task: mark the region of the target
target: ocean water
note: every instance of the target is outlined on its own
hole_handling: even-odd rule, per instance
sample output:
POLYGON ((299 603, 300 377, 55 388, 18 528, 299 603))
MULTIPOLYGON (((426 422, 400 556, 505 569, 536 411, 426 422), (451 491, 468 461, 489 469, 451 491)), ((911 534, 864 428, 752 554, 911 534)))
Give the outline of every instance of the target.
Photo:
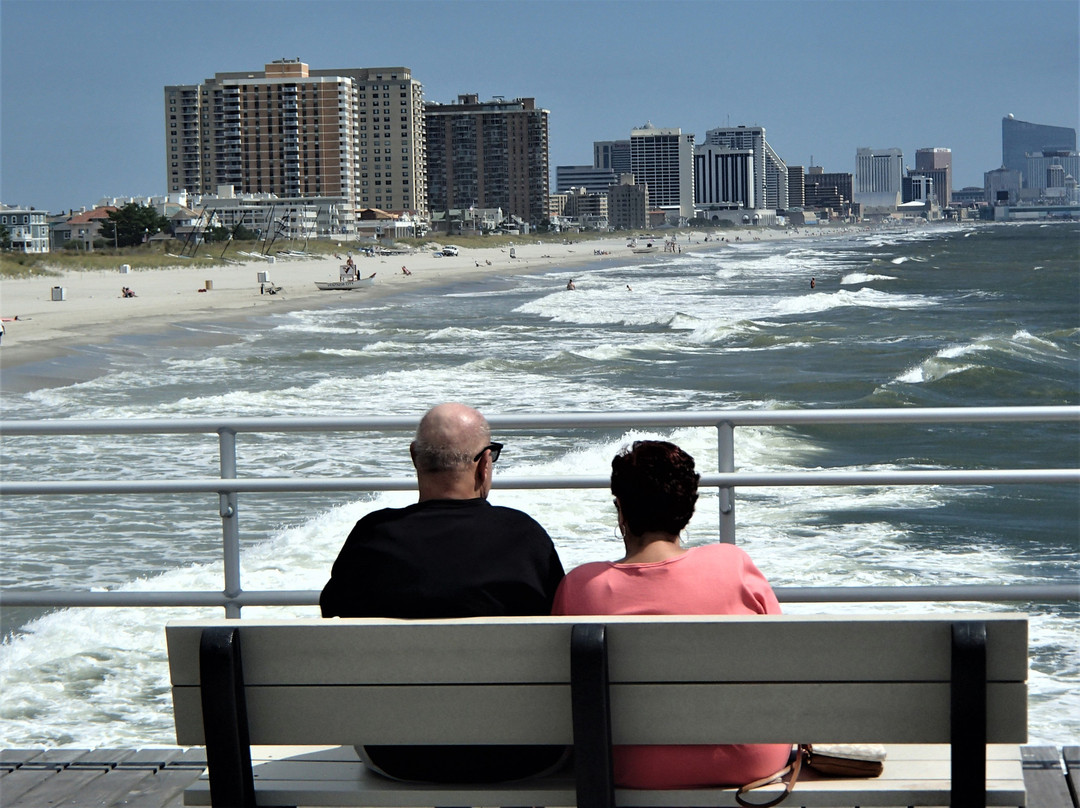
MULTIPOLYGON (((103 371, 90 381, 4 397, 4 418, 110 418, 417 414, 441 400, 462 400, 490 414, 742 408, 832 408, 1080 404, 1080 225, 1035 223, 867 232, 775 242, 743 241, 728 248, 636 257, 636 261, 471 282, 232 324, 187 324, 161 336, 131 338, 84 351, 103 371)), ((741 489, 737 494, 738 538, 775 586, 1009 583, 1079 583, 1080 500, 1074 487, 1029 486, 741 489)), ((4 609, 0 651, 0 745, 152 746, 174 742, 163 625, 169 618, 221 615, 220 609, 4 609)), ((138 589, 221 589, 220 530, 216 496, 8 498, 0 504, 0 569, 5 587, 138 589)), ((741 470, 1076 467, 1080 441, 1075 424, 1010 425, 741 428, 736 431, 736 465, 741 470)), ((413 501, 412 492, 369 495, 242 495, 239 503, 245 589, 320 589, 352 523, 371 509, 413 501)), ((3 437, 2 473, 7 480, 213 476, 218 472, 215 436, 87 436, 62 439, 3 437)), ((786 611, 1020 611, 1031 619, 1031 742, 1080 744, 1080 611, 1075 604, 790 605, 786 611)), ((408 434, 241 435, 240 474, 330 476, 409 475, 408 434)), ((707 469, 716 469, 714 430, 681 429, 672 431, 575 430, 560 434, 497 434, 507 445, 497 469, 514 475, 607 474, 613 453, 637 437, 665 437, 682 445, 707 469)), ((566 567, 622 554, 606 491, 496 491, 491 500, 528 510, 550 530, 566 567)), ((705 491, 685 538, 689 545, 717 540, 716 492, 705 491)), ((245 608, 245 616, 314 616, 316 608, 245 608)))

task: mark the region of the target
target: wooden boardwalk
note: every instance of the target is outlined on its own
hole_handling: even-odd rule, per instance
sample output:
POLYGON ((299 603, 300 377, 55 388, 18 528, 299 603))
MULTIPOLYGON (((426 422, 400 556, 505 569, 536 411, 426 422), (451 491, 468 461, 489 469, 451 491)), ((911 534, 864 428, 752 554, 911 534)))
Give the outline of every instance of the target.
MULTIPOLYGON (((0 808, 50 808, 62 806, 91 808, 183 808, 183 790, 198 778, 206 766, 203 748, 149 748, 84 750, 68 749, 40 750, 3 750, 0 754, 0 808)), ((1077 797, 1080 786, 1080 747, 1023 746, 1024 774, 1028 797, 1027 808, 1080 808, 1077 797)), ((792 806, 798 806, 797 795, 788 798, 792 806)))

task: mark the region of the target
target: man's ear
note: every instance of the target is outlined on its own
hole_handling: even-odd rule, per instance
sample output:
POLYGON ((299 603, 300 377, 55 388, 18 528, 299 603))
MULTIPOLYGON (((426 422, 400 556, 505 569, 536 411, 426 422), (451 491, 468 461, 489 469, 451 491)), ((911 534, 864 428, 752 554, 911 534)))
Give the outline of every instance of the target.
POLYGON ((485 452, 477 463, 474 475, 475 484, 477 489, 483 488, 492 469, 493 464, 489 452, 485 452))

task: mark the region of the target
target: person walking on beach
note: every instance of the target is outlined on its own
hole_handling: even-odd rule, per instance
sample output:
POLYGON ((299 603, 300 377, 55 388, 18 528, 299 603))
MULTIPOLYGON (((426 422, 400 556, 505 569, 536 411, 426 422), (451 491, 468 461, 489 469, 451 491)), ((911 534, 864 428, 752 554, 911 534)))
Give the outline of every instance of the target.
MULTIPOLYGON (((491 441, 490 425, 480 412, 461 403, 443 403, 423 415, 410 449, 419 489, 419 501, 404 508, 386 508, 369 513, 356 523, 333 565, 330 578, 319 596, 322 617, 386 617, 408 619, 549 614, 556 590, 565 573, 552 539, 538 522, 520 510, 492 505, 487 500, 502 444, 491 441)), ((366 746, 357 749, 370 769, 398 779, 444 782, 499 781, 530 776, 560 764, 567 750, 561 746, 426 747, 366 746)))

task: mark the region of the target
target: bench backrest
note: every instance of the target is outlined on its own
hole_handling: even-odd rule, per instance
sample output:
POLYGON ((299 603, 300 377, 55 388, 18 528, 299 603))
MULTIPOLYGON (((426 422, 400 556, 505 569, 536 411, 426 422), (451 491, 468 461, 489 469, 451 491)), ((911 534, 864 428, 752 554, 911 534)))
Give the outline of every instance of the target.
POLYGON ((575 742, 571 704, 571 631, 576 624, 605 625, 613 743, 857 742, 948 743, 955 690, 953 626, 959 621, 979 621, 986 629, 986 741, 992 743, 1026 742, 1027 621, 1021 617, 987 615, 931 616, 563 617, 404 621, 377 619, 188 622, 169 624, 167 632, 178 744, 204 744, 200 683, 200 640, 207 627, 238 628, 242 646, 242 686, 250 744, 569 744, 575 742))

